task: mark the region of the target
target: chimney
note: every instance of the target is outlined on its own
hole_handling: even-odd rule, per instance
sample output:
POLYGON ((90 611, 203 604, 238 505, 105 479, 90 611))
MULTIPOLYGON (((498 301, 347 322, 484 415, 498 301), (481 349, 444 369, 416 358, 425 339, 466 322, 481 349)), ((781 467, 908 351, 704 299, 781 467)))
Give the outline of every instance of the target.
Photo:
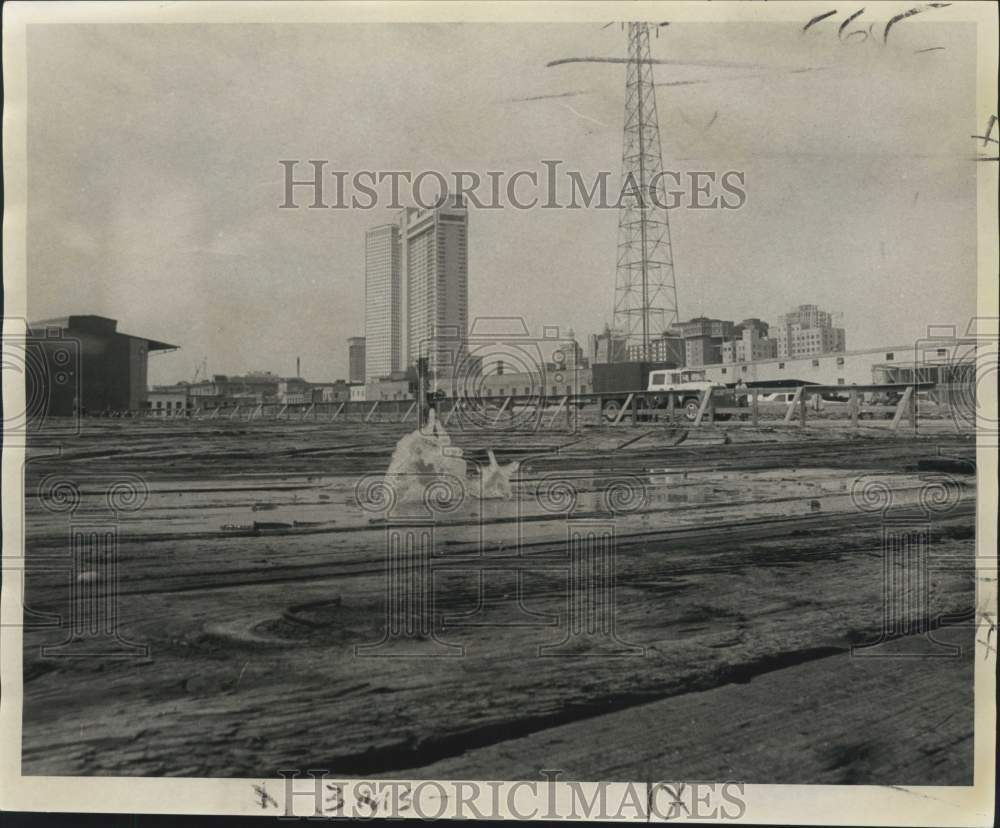
POLYGON ((300 366, 300 357, 297 356, 296 361, 296 376, 297 378, 301 377, 300 366))

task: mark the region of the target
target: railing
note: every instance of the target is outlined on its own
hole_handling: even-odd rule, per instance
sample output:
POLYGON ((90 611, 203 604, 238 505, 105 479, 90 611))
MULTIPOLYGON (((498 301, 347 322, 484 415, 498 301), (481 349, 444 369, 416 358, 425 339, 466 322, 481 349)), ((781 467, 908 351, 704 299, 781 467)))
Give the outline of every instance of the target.
POLYGON ((820 418, 835 412, 843 405, 841 411, 856 429, 860 426, 860 420, 867 417, 885 416, 891 420, 890 429, 896 431, 904 418, 916 429, 918 413, 918 392, 933 390, 935 383, 912 383, 907 384, 831 385, 805 385, 792 388, 759 386, 742 390, 715 388, 697 393, 680 391, 641 391, 611 395, 596 395, 600 405, 599 412, 610 425, 620 425, 623 421, 635 424, 651 420, 673 422, 683 418, 693 426, 736 418, 756 426, 769 416, 778 416, 782 424, 805 426, 813 416, 820 418), (872 402, 865 396, 895 394, 899 399, 889 403, 872 402), (624 402, 609 415, 606 403, 619 401, 625 395, 624 402), (774 394, 790 396, 788 400, 773 401, 766 398, 774 394), (822 396, 835 394, 847 400, 828 400, 822 396), (718 405, 720 397, 731 404, 718 405))

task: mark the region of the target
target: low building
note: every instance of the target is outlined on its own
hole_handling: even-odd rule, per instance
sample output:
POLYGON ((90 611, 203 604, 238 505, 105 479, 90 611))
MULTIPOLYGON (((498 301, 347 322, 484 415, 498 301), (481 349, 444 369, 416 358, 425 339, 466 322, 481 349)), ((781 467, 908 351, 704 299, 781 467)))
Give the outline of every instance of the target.
POLYGON ((364 399, 369 402, 380 401, 411 400, 415 398, 415 389, 413 384, 409 379, 388 377, 376 380, 365 385, 364 399))
POLYGON ((879 383, 903 384, 916 383, 936 383, 931 395, 940 404, 957 405, 962 411, 962 416, 968 423, 977 424, 986 416, 976 404, 977 381, 983 368, 979 361, 979 344, 985 340, 973 338, 935 338, 924 339, 915 347, 911 346, 905 354, 894 352, 891 359, 873 365, 873 381, 879 383))
POLYGON ((496 398, 501 399, 510 396, 558 398, 567 395, 593 393, 592 372, 590 368, 577 368, 573 370, 559 370, 555 364, 547 365, 544 374, 533 372, 507 372, 500 374, 491 374, 480 378, 475 388, 470 390, 467 396, 472 398, 487 399, 496 398))
POLYGON ((284 404, 296 404, 313 401, 310 388, 310 383, 300 377, 294 377, 292 378, 279 378, 277 385, 277 402, 284 404))
POLYGON ((914 344, 890 346, 853 351, 817 354, 796 358, 781 357, 719 365, 703 366, 708 379, 732 385, 740 379, 749 384, 796 385, 810 383, 833 385, 870 384, 881 380, 875 379, 875 366, 907 359, 913 360, 914 344))
POLYGON ((350 337, 348 340, 349 368, 348 381, 351 383, 364 383, 365 379, 366 353, 366 341, 365 337, 350 337))
POLYGON ((311 399, 313 403, 345 402, 350 400, 350 394, 351 384, 341 379, 333 382, 324 382, 310 383, 311 399))
POLYGON ((161 417, 186 416, 195 408, 195 398, 190 395, 188 385, 183 383, 170 386, 155 386, 147 392, 146 410, 149 415, 161 417))
POLYGON ((190 389, 191 396, 210 398, 227 401, 240 400, 242 405, 251 402, 257 404, 278 401, 278 385, 281 378, 270 372, 258 372, 231 376, 218 374, 213 376, 211 380, 191 384, 190 389))

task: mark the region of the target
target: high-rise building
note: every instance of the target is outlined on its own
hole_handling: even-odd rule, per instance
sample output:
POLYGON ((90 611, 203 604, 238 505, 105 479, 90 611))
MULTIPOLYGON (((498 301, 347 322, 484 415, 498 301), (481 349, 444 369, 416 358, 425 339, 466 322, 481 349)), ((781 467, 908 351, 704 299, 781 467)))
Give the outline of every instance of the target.
POLYGON ((400 370, 402 363, 403 331, 403 310, 401 268, 400 229, 397 224, 385 224, 367 230, 365 242, 365 317, 364 378, 367 383, 400 370))
POLYGON ((349 368, 349 377, 348 381, 351 383, 365 383, 366 350, 366 341, 365 337, 349 337, 348 342, 349 368))
POLYGON ((466 353, 468 329, 468 213, 460 199, 452 196, 444 206, 430 209, 410 208, 402 211, 399 218, 399 228, 406 315, 406 337, 404 363, 412 366, 421 355, 428 357, 430 370, 440 385, 444 385, 466 353))
POLYGON ((416 364, 418 357, 427 356, 432 373, 443 387, 467 351, 468 321, 468 212, 458 197, 450 197, 442 206, 435 208, 406 208, 398 214, 396 222, 373 228, 366 233, 366 311, 363 343, 365 383, 370 383, 416 364))
POLYGON ((844 328, 834 326, 834 314, 821 310, 815 305, 801 305, 796 309, 779 317, 777 327, 777 355, 792 358, 823 353, 846 351, 846 340, 844 328))

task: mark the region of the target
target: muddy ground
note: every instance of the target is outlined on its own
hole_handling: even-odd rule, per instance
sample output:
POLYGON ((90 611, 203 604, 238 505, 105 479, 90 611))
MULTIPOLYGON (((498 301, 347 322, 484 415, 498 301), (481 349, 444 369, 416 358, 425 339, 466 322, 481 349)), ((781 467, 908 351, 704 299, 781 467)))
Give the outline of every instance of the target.
POLYGON ((35 441, 26 470, 27 628, 24 653, 23 773, 62 775, 274 776, 282 768, 323 768, 342 775, 504 779, 537 777, 542 768, 562 770, 564 779, 732 779, 751 783, 972 784, 972 637, 975 477, 961 461, 974 458, 974 444, 944 425, 918 435, 812 421, 807 428, 650 426, 586 429, 580 433, 452 430, 454 442, 475 465, 493 448, 501 463, 521 459, 511 501, 477 500, 472 478, 458 495, 384 512, 372 507, 372 494, 406 425, 354 423, 92 422, 57 452, 35 441), (884 627, 882 534, 890 531, 925 532, 934 556, 949 566, 932 567, 910 620, 935 628, 934 640, 915 634, 876 645, 884 627), (404 577, 431 585, 427 605, 387 617, 393 594, 385 563, 389 532, 422 533, 432 517, 434 556, 423 570, 406 569, 404 577), (99 571, 68 567, 68 538, 90 526, 117 540, 115 595, 104 593, 99 571), (38 626, 70 614, 70 591, 116 609, 120 641, 87 630, 67 648, 68 626, 38 626), (613 537, 613 588, 572 568, 567 536, 613 537), (885 491, 893 493, 890 513, 876 511, 885 491))

